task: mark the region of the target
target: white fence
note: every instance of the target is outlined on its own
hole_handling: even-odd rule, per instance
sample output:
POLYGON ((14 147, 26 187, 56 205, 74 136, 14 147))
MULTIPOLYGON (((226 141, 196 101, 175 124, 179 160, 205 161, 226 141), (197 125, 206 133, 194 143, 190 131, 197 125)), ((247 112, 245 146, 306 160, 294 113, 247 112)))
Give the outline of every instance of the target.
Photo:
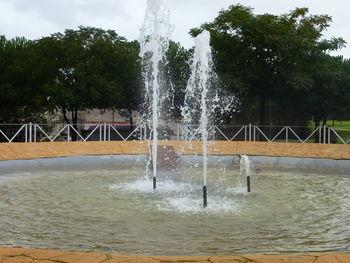
POLYGON ((146 133, 145 125, 139 125, 131 126, 129 125, 100 123, 96 124, 80 124, 76 125, 68 124, 36 124, 30 123, 28 124, 0 124, 0 141, 5 142, 41 142, 45 141, 49 142, 66 141, 103 141, 120 140, 124 141, 133 140, 141 140, 145 139, 146 133))
MULTIPOLYGON (((135 140, 146 140, 150 134, 150 128, 144 124, 138 125, 112 124, 104 123, 71 125, 73 124, 39 124, 29 123, 27 124, 0 124, 0 142, 41 142, 45 141, 49 142, 68 141, 109 141, 118 140, 122 141, 135 140)), ((260 126, 251 125, 209 126, 209 140, 234 141, 255 141, 297 143, 319 143, 326 144, 335 143, 350 144, 350 130, 342 130, 327 126, 311 128, 304 126, 260 126)), ((161 132, 161 139, 166 139, 194 141, 201 139, 201 133, 199 127, 191 126, 178 125, 172 129, 168 127, 161 132)))
MULTIPOLYGON (((249 125, 225 126, 211 126, 208 130, 210 140, 239 141, 255 141, 278 142, 310 143, 317 143, 328 144, 335 143, 350 144, 350 130, 345 129, 341 130, 326 126, 312 128, 305 126, 263 126, 253 125, 249 125)), ((200 127, 179 125, 177 129, 177 140, 200 140, 201 136, 200 127)))

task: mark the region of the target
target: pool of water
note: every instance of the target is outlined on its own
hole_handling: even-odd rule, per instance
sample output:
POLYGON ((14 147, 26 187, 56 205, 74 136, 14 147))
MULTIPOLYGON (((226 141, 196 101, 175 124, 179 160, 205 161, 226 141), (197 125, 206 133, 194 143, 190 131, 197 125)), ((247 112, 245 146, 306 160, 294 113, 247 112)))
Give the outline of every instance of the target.
POLYGON ((278 172, 263 172, 252 176, 252 193, 246 193, 244 180, 240 178, 238 169, 234 167, 219 168, 213 167, 209 169, 208 194, 208 209, 202 209, 201 168, 183 168, 180 172, 160 173, 157 192, 152 191, 152 181, 145 177, 144 169, 138 168, 103 171, 29 174, 24 176, 0 177, 0 246, 13 246, 82 251, 89 251, 126 254, 159 255, 188 255, 278 253, 343 252, 350 252, 350 177, 278 172))

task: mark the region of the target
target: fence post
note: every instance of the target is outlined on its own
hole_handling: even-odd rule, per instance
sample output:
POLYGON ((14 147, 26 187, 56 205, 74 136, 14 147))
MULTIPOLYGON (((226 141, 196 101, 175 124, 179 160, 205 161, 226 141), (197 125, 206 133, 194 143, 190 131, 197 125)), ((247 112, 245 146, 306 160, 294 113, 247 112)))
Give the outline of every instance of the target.
POLYGON ((321 144, 322 140, 321 142, 322 132, 322 126, 320 126, 318 127, 319 133, 319 144, 321 144))
POLYGON ((247 141, 247 127, 248 126, 244 125, 244 131, 245 141, 247 141))
POLYGON ((328 126, 324 125, 323 134, 323 143, 326 144, 327 140, 326 141, 326 137, 327 133, 326 135, 327 127, 328 126))
POLYGON ((253 140, 252 139, 252 129, 251 131, 252 126, 253 125, 249 124, 249 141, 253 140))
MULTIPOLYGON (((108 127, 108 141, 111 141, 111 124, 109 124, 108 127)), ((140 134, 140 136, 141 136, 141 135, 140 134)))
POLYGON ((142 131, 143 126, 141 125, 138 126, 139 132, 139 138, 138 136, 140 142, 142 139, 143 129, 142 131))
POLYGON ((70 142, 70 124, 68 124, 67 131, 67 142, 70 142))
POLYGON ((176 136, 178 142, 180 139, 180 125, 181 124, 177 123, 177 138, 176 136))
POLYGON ((328 144, 331 144, 331 131, 330 127, 327 127, 328 131, 328 144))
POLYGON ((103 126, 103 131, 104 129, 103 136, 103 141, 106 141, 107 140, 106 131, 106 123, 104 123, 103 126))
POLYGON ((255 143, 256 139, 256 125, 254 125, 253 128, 253 140, 255 143))
POLYGON ((288 135, 289 126, 286 126, 286 143, 290 142, 287 140, 289 140, 288 135))
POLYGON ((27 144, 28 140, 28 124, 25 124, 25 141, 27 144))
POLYGON ((99 125, 99 136, 100 134, 99 139, 100 143, 102 140, 102 127, 101 123, 97 124, 99 125))
POLYGON ((34 142, 37 142, 37 124, 34 124, 34 142))
POLYGON ((29 126, 29 142, 32 142, 32 124, 30 121, 29 126))
POLYGON ((181 128, 181 140, 184 141, 184 136, 183 125, 181 128))

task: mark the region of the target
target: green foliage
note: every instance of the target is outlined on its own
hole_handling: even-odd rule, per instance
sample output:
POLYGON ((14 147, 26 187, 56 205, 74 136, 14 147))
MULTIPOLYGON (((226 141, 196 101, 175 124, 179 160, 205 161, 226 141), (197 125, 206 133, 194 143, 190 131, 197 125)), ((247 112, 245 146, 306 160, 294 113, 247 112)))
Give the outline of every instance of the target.
POLYGON ((42 84, 45 81, 44 76, 40 71, 40 69, 34 66, 38 60, 38 58, 35 54, 34 49, 34 42, 27 40, 24 38, 15 38, 8 41, 4 36, 0 36, 0 118, 0 122, 9 122, 14 123, 37 119, 42 119, 39 115, 44 112, 42 100, 43 99, 42 84))
POLYGON ((128 43, 125 38, 119 36, 114 31, 88 27, 80 27, 79 30, 67 30, 63 33, 57 33, 38 41, 38 47, 42 52, 43 58, 46 58, 47 68, 50 68, 51 81, 47 86, 48 104, 52 110, 61 109, 63 112, 70 111, 73 115, 72 119, 76 119, 76 113, 80 110, 96 108, 104 109, 123 106, 127 107, 131 107, 132 102, 137 99, 137 94, 129 91, 136 91, 138 84, 139 69, 138 60, 138 47, 136 43, 128 43))
MULTIPOLYGON (((191 34, 195 36, 205 29, 210 32, 213 50, 215 67, 220 79, 219 85, 223 86, 239 98, 239 109, 233 113, 236 122, 265 124, 271 108, 274 124, 295 125, 304 125, 312 116, 316 125, 325 124, 327 119, 350 119, 350 60, 329 55, 329 51, 333 51, 344 47, 345 41, 340 38, 325 39, 322 34, 331 24, 331 17, 324 15, 310 15, 308 8, 297 8, 284 15, 255 14, 252 8, 241 5, 232 5, 226 10, 222 10, 214 21, 191 30, 191 34)), ((132 122, 130 111, 135 110, 142 110, 142 100, 141 62, 139 56, 139 44, 136 40, 129 42, 112 30, 104 30, 92 27, 80 27, 76 30, 67 30, 32 42, 21 37, 8 40, 0 34, 0 122, 18 122, 40 120, 46 111, 61 111, 68 122, 76 123, 78 111, 89 109, 126 109, 132 122)), ((192 50, 185 49, 178 43, 170 41, 167 60, 163 65, 168 78, 169 95, 166 103, 172 103, 170 117, 179 117, 190 69, 188 64, 192 50)), ((232 118, 226 122, 235 122, 232 118)))
MULTIPOLYGON (((346 43, 340 37, 329 40, 322 39, 322 32, 328 28, 331 18, 326 15, 308 15, 308 8, 298 8, 285 15, 278 16, 269 14, 257 15, 253 13, 251 8, 240 5, 232 5, 226 10, 221 11, 216 19, 211 23, 207 23, 198 28, 191 30, 191 35, 196 35, 201 31, 205 29, 210 31, 212 38, 212 45, 215 51, 215 57, 218 73, 228 84, 232 91, 237 92, 241 97, 243 108, 240 110, 248 109, 255 101, 259 101, 260 113, 260 123, 265 124, 267 99, 271 99, 279 105, 286 105, 288 109, 291 96, 295 96, 293 101, 295 110, 304 105, 305 101, 300 99, 303 93, 313 88, 316 82, 321 83, 316 77, 323 75, 322 69, 328 71, 327 67, 322 68, 327 51, 338 49, 346 43)), ((297 110, 293 116, 298 116, 301 111, 297 110)), ((283 110, 283 106, 278 109, 283 110)))
POLYGON ((173 94, 170 94, 171 102, 170 100, 172 113, 171 114, 175 117, 181 117, 181 107, 183 104, 187 82, 190 75, 190 70, 188 62, 190 58, 191 52, 180 45, 181 44, 170 40, 167 56, 167 63, 165 66, 165 72, 167 72, 168 84, 169 88, 173 94))

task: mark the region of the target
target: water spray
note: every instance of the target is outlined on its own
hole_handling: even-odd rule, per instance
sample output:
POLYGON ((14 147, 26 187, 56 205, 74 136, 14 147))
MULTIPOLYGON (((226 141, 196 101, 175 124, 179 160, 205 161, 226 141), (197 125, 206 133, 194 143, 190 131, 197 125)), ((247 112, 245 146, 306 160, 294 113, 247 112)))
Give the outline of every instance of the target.
POLYGON ((241 176, 246 176, 247 188, 247 192, 251 192, 251 180, 250 182, 251 177, 252 169, 250 160, 248 156, 246 155, 241 155, 240 158, 240 172, 241 176))
POLYGON ((190 66, 191 70, 191 75, 187 84, 184 105, 181 110, 186 130, 185 138, 191 138, 190 133, 191 131, 187 128, 199 123, 200 123, 199 130, 201 134, 202 146, 203 168, 203 207, 207 207, 207 178, 208 170, 207 172, 208 152, 207 146, 208 136, 208 128, 210 111, 208 94, 211 83, 210 84, 212 73, 212 53, 210 45, 210 33, 205 30, 195 38, 195 46, 193 55, 190 66))
POLYGON ((165 57, 169 46, 169 41, 172 29, 172 28, 169 22, 169 12, 163 5, 161 0, 147 0, 147 4, 145 16, 140 35, 140 56, 142 57, 143 65, 143 75, 146 93, 146 104, 147 108, 151 108, 151 116, 146 116, 152 128, 151 134, 153 135, 152 142, 151 151, 153 179, 153 189, 156 189, 157 165, 158 130, 160 111, 160 102, 164 92, 162 77, 162 61, 165 57))

